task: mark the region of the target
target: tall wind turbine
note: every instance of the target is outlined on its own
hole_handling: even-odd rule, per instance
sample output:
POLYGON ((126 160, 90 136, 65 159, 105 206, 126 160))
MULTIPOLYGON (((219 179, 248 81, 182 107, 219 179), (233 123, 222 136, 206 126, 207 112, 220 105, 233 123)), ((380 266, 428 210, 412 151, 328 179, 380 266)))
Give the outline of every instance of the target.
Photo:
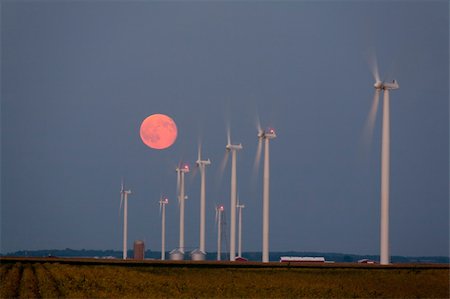
POLYGON ((226 148, 227 152, 231 152, 232 156, 231 177, 231 189, 230 200, 231 202, 230 215, 230 261, 235 261, 236 253, 235 243, 236 241, 236 193, 236 151, 243 149, 242 144, 231 144, 230 132, 228 129, 227 136, 227 143, 226 148))
POLYGON ((375 92, 371 110, 369 114, 368 121, 366 127, 367 132, 370 139, 373 129, 377 112, 380 93, 383 89, 383 110, 382 131, 381 154, 381 199, 380 232, 380 264, 390 264, 389 241, 389 215, 390 163, 390 106, 389 91, 400 88, 397 82, 398 81, 386 82, 381 81, 378 69, 377 61, 375 55, 373 55, 370 60, 371 67, 375 82, 374 86, 375 92))
POLYGON ((131 194, 131 190, 124 190, 124 184, 122 179, 120 194, 121 192, 121 198, 120 205, 121 207, 123 202, 124 210, 124 216, 123 235, 123 259, 126 260, 127 258, 127 223, 128 203, 128 195, 131 194))
POLYGON ((374 85, 375 91, 375 98, 379 97, 380 91, 383 90, 383 109, 382 132, 381 157, 381 209, 380 232, 380 264, 385 265, 390 263, 389 242, 389 193, 390 185, 389 187, 390 179, 390 108, 389 91, 400 88, 396 80, 392 82, 381 82, 376 69, 374 75, 376 81, 374 85))
POLYGON ((162 196, 159 202, 160 206, 160 213, 162 213, 162 217, 161 222, 162 220, 161 227, 161 260, 165 260, 165 207, 168 203, 168 199, 166 198, 163 199, 162 196))
POLYGON ((238 213, 238 257, 242 257, 242 209, 245 208, 245 205, 241 204, 238 199, 238 202, 236 208, 237 208, 239 212, 238 213))
POLYGON ((220 261, 221 259, 221 248, 222 238, 221 240, 222 234, 222 214, 224 210, 223 204, 218 206, 216 206, 216 221, 218 229, 217 236, 217 261, 220 261))
POLYGON ((196 162, 197 166, 199 167, 201 178, 200 202, 200 242, 199 249, 202 254, 206 254, 205 249, 205 193, 206 185, 205 187, 206 175, 206 166, 211 164, 211 163, 210 159, 206 160, 202 160, 201 157, 201 147, 199 144, 198 153, 198 158, 196 162))
POLYGON ((184 254, 184 221, 185 199, 186 199, 185 192, 185 173, 189 173, 189 167, 186 163, 181 166, 176 168, 177 176, 177 186, 179 186, 179 192, 178 196, 180 213, 180 226, 179 247, 179 251, 184 254))
POLYGON ((274 129, 262 130, 258 124, 258 145, 255 163, 256 166, 259 160, 262 148, 262 143, 264 140, 264 162, 263 185, 263 233, 262 256, 262 262, 269 262, 269 191, 270 173, 269 169, 270 165, 269 160, 269 143, 270 139, 274 139, 276 136, 274 129))

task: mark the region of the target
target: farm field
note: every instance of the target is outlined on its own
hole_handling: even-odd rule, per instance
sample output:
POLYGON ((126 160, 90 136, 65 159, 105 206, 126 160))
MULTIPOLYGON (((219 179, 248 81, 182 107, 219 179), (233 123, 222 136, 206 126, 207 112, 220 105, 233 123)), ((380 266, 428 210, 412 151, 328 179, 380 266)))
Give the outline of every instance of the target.
POLYGON ((274 264, 261 266, 257 263, 242 264, 194 263, 131 262, 79 260, 71 259, 8 259, 2 258, 0 272, 0 298, 7 298, 126 298, 297 298, 301 297, 314 298, 388 298, 449 298, 449 265, 432 266, 409 265, 381 267, 383 266, 321 265, 308 265, 298 266, 274 264))

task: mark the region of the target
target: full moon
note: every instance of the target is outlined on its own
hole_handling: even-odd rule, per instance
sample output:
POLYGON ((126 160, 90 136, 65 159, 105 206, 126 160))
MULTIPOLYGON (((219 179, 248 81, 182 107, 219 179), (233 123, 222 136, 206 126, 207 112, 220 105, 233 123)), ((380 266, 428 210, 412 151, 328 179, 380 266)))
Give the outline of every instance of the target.
POLYGON ((164 149, 170 147, 175 141, 177 137, 177 128, 175 123, 172 118, 166 115, 162 114, 154 114, 147 117, 142 123, 140 129, 140 136, 144 144, 151 148, 156 149, 164 149))

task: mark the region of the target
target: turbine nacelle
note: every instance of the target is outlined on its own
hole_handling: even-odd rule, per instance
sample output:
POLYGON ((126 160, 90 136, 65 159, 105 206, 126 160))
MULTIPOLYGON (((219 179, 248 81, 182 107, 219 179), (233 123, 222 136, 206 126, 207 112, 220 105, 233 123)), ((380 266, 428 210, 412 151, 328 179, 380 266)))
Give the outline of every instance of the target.
POLYGON ((388 90, 386 89, 390 90, 397 89, 399 88, 399 85, 396 80, 391 81, 393 82, 384 83, 383 85, 383 89, 388 90))
POLYGON ((182 164, 181 166, 176 168, 176 172, 180 172, 187 173, 190 171, 189 166, 188 164, 182 164))
POLYGON ((200 159, 196 161, 197 166, 204 165, 210 165, 211 163, 210 159, 206 160, 200 160, 200 159))
POLYGON ((262 130, 259 131, 257 135, 258 138, 261 139, 265 138, 272 139, 276 137, 276 134, 274 129, 272 128, 268 128, 268 129, 264 131, 262 130))
POLYGON ((398 81, 394 80, 391 82, 384 82, 378 81, 374 84, 374 88, 379 90, 383 89, 384 90, 389 90, 398 89, 399 87, 398 81))
POLYGON ((269 128, 265 130, 259 130, 257 136, 260 139, 266 138, 271 139, 275 138, 276 136, 275 130, 273 128, 269 128))
POLYGON ((164 205, 168 204, 168 198, 163 198, 165 199, 162 199, 159 201, 160 205, 164 205))
POLYGON ((236 144, 238 145, 231 144, 227 144, 226 148, 228 151, 235 150, 241 150, 243 148, 242 145, 243 144, 236 144))
POLYGON ((272 128, 267 129, 264 133, 264 138, 268 139, 272 139, 276 137, 276 134, 274 129, 272 128))

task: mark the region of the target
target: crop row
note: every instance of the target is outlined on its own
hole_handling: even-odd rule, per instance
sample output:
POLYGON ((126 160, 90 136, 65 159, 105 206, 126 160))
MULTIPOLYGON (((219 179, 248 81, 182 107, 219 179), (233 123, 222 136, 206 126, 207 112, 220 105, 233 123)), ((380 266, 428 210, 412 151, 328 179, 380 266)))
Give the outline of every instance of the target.
POLYGON ((55 263, 19 263, 2 264, 0 268, 0 298, 7 298, 128 298, 143 298, 184 297, 209 298, 218 297, 227 298, 234 297, 257 298, 328 297, 371 297, 447 297, 449 290, 448 279, 449 269, 425 270, 402 270, 388 269, 384 270, 352 269, 296 269, 292 268, 268 269, 204 268, 190 268, 184 267, 172 268, 142 266, 130 267, 98 265, 75 265, 55 263))
POLYGON ((60 296, 58 290, 57 283, 44 265, 37 263, 33 264, 29 263, 17 263, 13 264, 2 265, 0 273, 0 298, 55 298, 60 296))

